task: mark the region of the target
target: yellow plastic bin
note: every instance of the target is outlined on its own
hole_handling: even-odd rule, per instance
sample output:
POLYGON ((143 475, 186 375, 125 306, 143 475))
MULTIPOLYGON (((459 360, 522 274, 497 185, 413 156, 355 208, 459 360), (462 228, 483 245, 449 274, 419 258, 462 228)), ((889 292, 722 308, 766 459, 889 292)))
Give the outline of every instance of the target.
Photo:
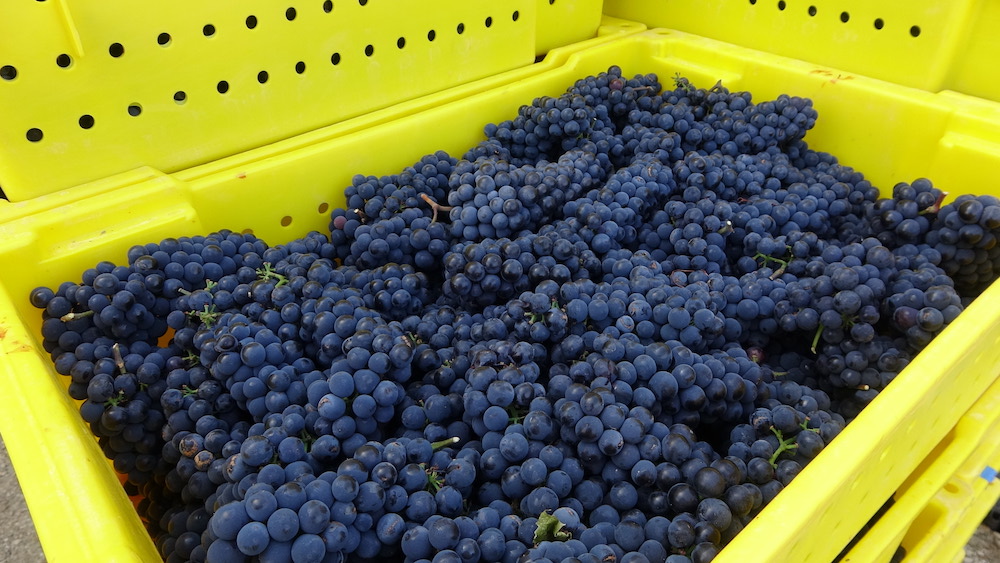
POLYGON ((1000 53, 1000 34, 995 33, 1000 21, 1000 3, 993 0, 885 0, 877 2, 853 0, 606 0, 606 14, 645 23, 651 27, 666 27, 839 69, 846 75, 859 74, 934 92, 951 90, 1000 102, 1000 75, 996 71, 996 61, 1000 53))
MULTIPOLYGON (((925 175, 951 193, 1000 191, 990 182, 1000 162, 1000 105, 955 94, 935 94, 862 77, 845 79, 832 69, 662 28, 552 51, 541 63, 493 77, 488 88, 462 87, 411 102, 411 113, 392 108, 169 175, 150 166, 129 173, 129 183, 101 181, 0 208, 0 325, 3 331, 0 373, 8 383, 9 398, 0 424, 49 560, 145 561, 156 555, 116 477, 65 393, 65 384, 39 346, 40 315, 27 301, 28 292, 37 285, 56 285, 101 260, 123 261, 131 244, 222 229, 251 230, 271 243, 278 243, 327 226, 329 207, 337 205, 353 174, 391 174, 438 148, 458 155, 482 138, 482 124, 504 120, 536 96, 560 94, 577 79, 619 64, 627 74, 655 72, 666 80, 678 73, 701 85, 722 84, 764 99, 786 93, 813 98, 821 119, 807 138, 814 148, 832 152, 883 187, 925 175)), ((914 361, 903 373, 718 556, 717 562, 827 562, 834 559, 895 490, 900 489, 997 378, 1000 355, 1000 286, 994 286, 977 300, 914 361)), ((638 29, 626 22, 617 29, 638 29)))
POLYGON ((49 1, 6 3, 0 23, 0 171, 0 186, 11 201, 21 201, 147 165, 171 173, 459 85, 534 63, 536 55, 595 36, 601 15, 601 1, 514 0, 497 3, 480 0, 444 0, 430 4, 413 0, 317 0, 276 3, 262 0, 206 2, 191 0, 137 4, 124 0, 49 1))
POLYGON ((959 421, 911 476, 907 478, 895 494, 892 504, 857 541, 842 559, 842 563, 897 560, 926 563, 963 560, 965 545, 1000 497, 1000 437, 1000 380, 997 380, 959 421))

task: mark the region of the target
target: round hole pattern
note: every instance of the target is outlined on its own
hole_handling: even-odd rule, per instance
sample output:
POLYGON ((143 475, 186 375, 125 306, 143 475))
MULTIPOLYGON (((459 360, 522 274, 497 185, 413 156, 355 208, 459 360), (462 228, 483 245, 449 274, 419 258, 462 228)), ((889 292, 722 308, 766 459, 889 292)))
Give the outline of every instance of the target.
POLYGON ((326 202, 322 202, 318 207, 318 213, 323 214, 327 213, 330 207, 328 203, 326 202))
MULTIPOLYGON (((885 20, 880 17, 873 20, 873 26, 875 30, 882 30, 885 26, 885 20)), ((910 35, 915 38, 920 36, 921 32, 921 28, 917 25, 912 25, 909 29, 910 35)), ((842 11, 839 15, 839 20, 844 23, 850 22, 850 13, 847 11, 842 11)), ((814 17, 818 14, 818 9, 814 4, 807 7, 807 12, 810 17, 814 17)), ((783 11, 787 6, 786 0, 778 0, 777 5, 778 10, 783 11)), ((751 5, 756 5, 758 0, 748 0, 751 5)))
POLYGON ((290 226, 292 222, 292 217, 287 215, 283 217, 282 218, 280 222, 281 226, 286 227, 290 226))
MULTIPOLYGON (((13 65, 5 65, 0 68, 0 79, 13 80, 19 74, 13 65)), ((121 43, 116 42, 109 45, 108 52, 114 59, 124 55, 125 49, 121 43)), ((78 119, 79 126, 83 129, 91 129, 95 123, 93 115, 85 114, 78 119)), ((26 138, 32 142, 39 142, 43 137, 42 129, 32 128, 26 132, 26 138)), ((140 103, 128 104, 127 113, 133 117, 138 117, 144 111, 140 103)), ((60 54, 56 61, 58 66, 66 68, 72 65, 72 57, 67 54, 60 54)), ((162 46, 171 45, 172 37, 169 33, 164 32, 157 35, 157 43, 162 46)), ((186 91, 178 90, 171 96, 178 105, 187 102, 186 91)), ((214 24, 205 24, 202 28, 202 32, 205 37, 213 37, 217 31, 214 24)), ((230 86, 227 80, 217 82, 216 90, 221 94, 228 93, 230 86)), ((251 15, 246 18, 245 22, 248 29, 255 29, 259 22, 256 16, 251 15)), ((297 16, 295 7, 288 7, 285 12, 285 18, 292 22, 297 16)), ((330 0, 324 0, 322 7, 325 13, 331 13, 335 4, 330 0)), ((265 84, 269 78, 267 71, 260 71, 257 76, 258 82, 265 84)), ((296 73, 303 74, 306 66, 302 60, 295 64, 296 73)), ((331 62, 335 65, 339 64, 341 57, 339 53, 334 53, 331 57, 331 62)), ((368 57, 374 54, 374 45, 367 45, 364 52, 368 57)), ((406 41, 405 37, 398 37, 397 48, 401 49, 405 47, 406 41)), ((463 34, 465 30, 465 23, 459 23, 456 28, 457 34, 463 34)), ((428 41, 436 40, 436 30, 428 30, 428 41)), ((483 23, 488 29, 493 23, 493 17, 487 17, 483 23)), ((330 205, 324 202, 320 207, 320 212, 324 214, 330 205)), ((285 227, 291 223, 291 217, 287 216, 281 220, 285 227)), ((515 22, 519 20, 519 11, 514 11, 511 18, 515 22)), ((359 4, 363 6, 367 4, 367 0, 359 0, 359 4)), ((550 0, 550 4, 554 4, 554 0, 550 0)), ((918 30, 914 35, 920 34, 918 30)))

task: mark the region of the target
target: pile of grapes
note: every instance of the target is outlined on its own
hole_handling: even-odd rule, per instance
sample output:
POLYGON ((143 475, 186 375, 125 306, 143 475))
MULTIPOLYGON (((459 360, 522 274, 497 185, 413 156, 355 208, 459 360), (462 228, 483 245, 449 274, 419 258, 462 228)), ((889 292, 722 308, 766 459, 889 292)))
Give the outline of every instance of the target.
POLYGON ((537 98, 512 120, 486 126, 484 140, 459 159, 438 151, 391 177, 357 176, 346 192, 347 206, 332 213, 329 230, 272 247, 252 235, 226 231, 132 247, 126 266, 101 261, 79 281, 34 290, 29 299, 43 311, 44 344, 107 456, 122 475, 166 562, 325 561, 707 563, 1000 272, 1000 200, 962 195, 950 203, 926 178, 896 185, 886 199, 860 174, 802 140, 818 118, 810 100, 786 95, 762 103, 718 85, 704 90, 679 77, 664 91, 655 75, 624 76, 614 68, 578 81, 562 96, 537 98))

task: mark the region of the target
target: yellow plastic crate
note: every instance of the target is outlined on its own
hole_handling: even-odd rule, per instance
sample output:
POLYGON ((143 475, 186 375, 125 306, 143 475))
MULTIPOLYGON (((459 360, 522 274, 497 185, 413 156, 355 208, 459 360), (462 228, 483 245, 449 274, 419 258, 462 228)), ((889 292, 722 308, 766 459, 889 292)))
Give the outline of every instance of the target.
POLYGON ((21 201, 145 166, 174 172, 296 135, 401 102, 533 63, 537 54, 595 36, 601 15, 601 1, 514 0, 498 3, 481 0, 438 0, 432 4, 411 0, 216 1, 178 0, 143 4, 141 10, 129 0, 6 2, 0 22, 0 168, 0 186, 11 201, 21 201))
POLYGON ((843 74, 860 74, 930 91, 952 90, 1000 102, 1000 75, 996 71, 996 61, 1000 53, 1000 34, 995 33, 1000 21, 1000 3, 993 0, 885 0, 877 2, 857 0, 606 0, 605 13, 645 23, 651 27, 667 27, 843 70, 843 74))
POLYGON ((1000 479, 996 476, 1000 465, 1000 382, 998 379, 959 421, 930 455, 897 491, 892 505, 843 557, 842 562, 890 562, 898 552, 901 558, 895 560, 910 563, 933 563, 947 561, 962 561, 964 553, 963 547, 1000 497, 1000 479))
MULTIPOLYGON (((833 152, 883 187, 925 175, 953 194, 965 192, 1000 192, 990 180, 1000 161, 1000 105, 956 94, 934 94, 861 77, 842 79, 831 69, 663 28, 613 39, 597 39, 551 53, 541 63, 499 75, 481 84, 454 89, 170 175, 149 166, 130 173, 127 188, 119 180, 94 183, 25 202, 0 205, 0 346, 0 372, 10 387, 0 425, 49 561, 141 561, 156 555, 118 481, 65 392, 65 384, 40 348, 40 315, 26 300, 31 288, 72 279, 99 260, 123 261, 131 244, 222 229, 250 230, 274 244, 327 226, 329 208, 343 201, 341 193, 354 173, 389 174, 440 148, 457 155, 482 138, 481 125, 511 117, 519 106, 540 95, 558 95, 579 78, 619 64, 627 74, 655 72, 666 80, 678 73, 703 86, 722 80, 729 88, 753 91, 758 100, 786 93, 814 98, 821 119, 806 139, 817 149, 833 152)), ((986 292, 920 356, 718 556, 716 562, 831 562, 890 496, 908 480, 996 378, 1000 357, 1000 284, 986 292)), ((642 28, 623 22, 620 34, 642 28)))

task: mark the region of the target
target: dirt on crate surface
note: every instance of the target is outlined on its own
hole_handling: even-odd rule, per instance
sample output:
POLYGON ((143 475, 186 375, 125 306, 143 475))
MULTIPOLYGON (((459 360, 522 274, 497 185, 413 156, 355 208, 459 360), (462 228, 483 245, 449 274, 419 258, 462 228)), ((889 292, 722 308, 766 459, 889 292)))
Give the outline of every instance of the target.
MULTIPOLYGON (((0 439, 0 563, 43 563, 45 559, 15 474, 1 437, 0 439)), ((963 563, 1000 563, 1000 533, 992 530, 986 526, 980 526, 966 547, 966 553, 963 563)))

